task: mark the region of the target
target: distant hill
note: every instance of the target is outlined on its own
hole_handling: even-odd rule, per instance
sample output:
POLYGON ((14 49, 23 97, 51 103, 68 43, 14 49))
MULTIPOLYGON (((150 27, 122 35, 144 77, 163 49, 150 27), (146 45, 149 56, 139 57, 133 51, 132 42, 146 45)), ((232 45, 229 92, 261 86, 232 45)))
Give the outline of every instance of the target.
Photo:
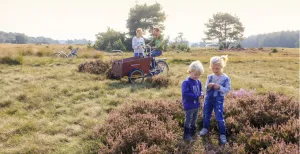
MULTIPOLYGON (((6 32, 0 31, 0 43, 4 43, 21 44, 26 44, 30 43, 35 44, 87 44, 88 42, 88 40, 84 39, 65 40, 53 40, 55 39, 39 36, 41 37, 31 37, 21 33, 6 32)), ((95 42, 91 41, 92 44, 95 44, 93 43, 95 42)))
POLYGON ((253 35, 246 38, 242 41, 242 46, 246 48, 250 48, 269 47, 279 47, 298 48, 299 46, 299 33, 300 31, 282 31, 280 32, 267 33, 265 34, 253 35))

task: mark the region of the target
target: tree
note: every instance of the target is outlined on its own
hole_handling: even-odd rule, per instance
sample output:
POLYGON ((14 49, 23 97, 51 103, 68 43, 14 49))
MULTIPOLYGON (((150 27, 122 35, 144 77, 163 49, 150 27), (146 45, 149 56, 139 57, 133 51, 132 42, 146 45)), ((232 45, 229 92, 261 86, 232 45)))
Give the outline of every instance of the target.
POLYGON ((89 40, 87 44, 87 48, 89 49, 92 48, 92 44, 90 40, 89 40))
POLYGON ((113 43, 113 47, 115 50, 119 50, 126 51, 126 49, 124 45, 121 40, 120 38, 119 40, 118 40, 113 43))
POLYGON ((151 5, 144 4, 142 5, 136 5, 132 8, 130 9, 129 16, 128 18, 126 27, 129 29, 129 35, 131 36, 135 36, 136 34, 136 30, 137 28, 141 28, 145 31, 147 31, 151 32, 151 29, 153 25, 157 25, 158 26, 162 29, 164 29, 163 22, 165 21, 166 17, 165 13, 162 10, 162 6, 158 3, 151 5))
POLYGON ((206 36, 205 40, 218 40, 219 44, 223 44, 224 48, 228 48, 229 44, 242 39, 243 36, 244 28, 240 20, 237 16, 232 16, 231 14, 227 13, 218 13, 213 15, 213 18, 209 19, 208 23, 205 23, 206 29, 207 27, 207 31, 204 31, 204 32, 206 36))
POLYGON ((26 35, 22 34, 18 34, 14 37, 16 38, 16 43, 19 44, 26 44, 28 40, 28 37, 26 35))
POLYGON ((125 45, 123 45, 125 38, 125 33, 123 33, 116 31, 111 28, 108 27, 107 31, 96 34, 97 39, 95 43, 95 48, 98 50, 104 50, 109 51, 113 49, 114 49, 114 45, 115 43, 116 47, 122 47, 120 48, 124 49, 123 46, 125 45))
POLYGON ((183 51, 187 50, 189 47, 189 42, 185 39, 183 37, 183 33, 181 32, 179 32, 177 36, 174 40, 175 41, 171 43, 171 48, 174 49, 180 50, 183 51))

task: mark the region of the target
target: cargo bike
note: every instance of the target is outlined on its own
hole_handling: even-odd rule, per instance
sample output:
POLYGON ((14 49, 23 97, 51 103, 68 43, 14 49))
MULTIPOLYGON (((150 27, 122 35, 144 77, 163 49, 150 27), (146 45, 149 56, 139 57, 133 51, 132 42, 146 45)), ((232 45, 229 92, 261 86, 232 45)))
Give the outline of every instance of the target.
POLYGON ((124 54, 123 51, 119 50, 112 50, 115 52, 120 52, 122 55, 122 59, 118 60, 112 62, 112 76, 115 78, 119 79, 123 77, 127 76, 130 83, 135 84, 141 84, 144 82, 145 78, 153 77, 151 76, 159 75, 168 76, 169 67, 168 66, 166 62, 167 58, 163 58, 159 59, 151 53, 155 50, 152 50, 151 46, 147 45, 143 47, 145 48, 145 56, 136 57, 124 58, 124 54))

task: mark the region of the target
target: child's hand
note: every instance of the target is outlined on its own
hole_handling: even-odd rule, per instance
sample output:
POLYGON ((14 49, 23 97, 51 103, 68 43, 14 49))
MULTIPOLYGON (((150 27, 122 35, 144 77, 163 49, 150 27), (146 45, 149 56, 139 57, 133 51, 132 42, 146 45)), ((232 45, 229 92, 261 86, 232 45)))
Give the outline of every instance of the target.
POLYGON ((212 83, 209 83, 207 87, 210 88, 214 86, 216 84, 212 83))
POLYGON ((220 89, 220 85, 219 84, 215 84, 214 87, 215 90, 219 90, 220 89))

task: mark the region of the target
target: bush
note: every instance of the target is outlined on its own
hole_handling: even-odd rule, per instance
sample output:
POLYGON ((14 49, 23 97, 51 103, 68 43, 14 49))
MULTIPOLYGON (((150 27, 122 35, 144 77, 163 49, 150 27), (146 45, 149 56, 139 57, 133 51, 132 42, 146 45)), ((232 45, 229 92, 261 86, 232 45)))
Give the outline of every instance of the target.
POLYGON ((272 51, 272 53, 277 53, 279 51, 275 48, 273 48, 272 51))
POLYGON ((188 49, 188 45, 186 44, 178 44, 177 47, 178 50, 182 51, 186 51, 188 49))
POLYGON ((255 92, 254 90, 250 90, 240 89, 238 90, 232 90, 228 93, 227 97, 232 98, 236 98, 247 97, 254 96, 255 92))
POLYGON ((79 65, 78 70, 80 72, 86 72, 94 74, 105 74, 109 68, 109 64, 104 62, 100 60, 95 60, 97 61, 92 61, 83 63, 79 65))
POLYGON ((23 57, 24 56, 20 55, 16 57, 11 57, 7 56, 3 57, 0 57, 0 64, 16 65, 22 65, 24 61, 23 57))
POLYGON ((220 47, 217 49, 222 50, 224 49, 224 47, 223 43, 220 43, 219 46, 220 47))
POLYGON ((112 51, 113 49, 110 43, 108 43, 107 48, 106 46, 105 51, 112 51))
POLYGON ((93 47, 91 43, 91 41, 88 41, 87 46, 88 49, 94 48, 93 47))
POLYGON ((146 81, 150 83, 155 87, 168 87, 170 84, 171 83, 170 78, 160 75, 157 75, 150 78, 147 78, 146 81))
POLYGON ((73 46, 71 45, 69 45, 68 49, 73 50, 73 46))
POLYGON ((265 95, 258 95, 246 97, 242 97, 235 99, 230 99, 230 103, 225 106, 227 116, 230 116, 240 123, 243 124, 249 121, 251 126, 259 128, 267 125, 276 123, 277 124, 281 124, 286 122, 292 117, 298 117, 298 103, 293 99, 283 95, 279 94, 270 93, 265 95))
MULTIPOLYGON (((294 153, 298 151, 299 125, 298 104, 296 100, 281 94, 270 93, 266 94, 255 94, 254 91, 249 91, 241 89, 241 90, 231 92, 225 100, 225 119, 227 131, 227 135, 229 143, 222 146, 210 141, 218 137, 216 122, 213 115, 211 123, 210 135, 204 138, 215 138, 200 140, 199 144, 195 144, 189 147, 189 153, 196 153, 200 151, 220 153, 294 153)), ((180 140, 183 130, 184 113, 182 110, 181 103, 158 101, 154 102, 148 101, 143 102, 133 102, 131 105, 125 104, 120 108, 109 113, 107 121, 103 125, 96 128, 96 136, 101 139, 99 153, 184 153, 180 147, 180 140)), ((202 127, 202 108, 199 113, 198 126, 202 127)))
POLYGON ((151 153, 155 152, 162 153, 172 153, 175 151, 178 138, 178 133, 181 132, 177 119, 183 116, 179 103, 159 101, 154 102, 147 101, 143 102, 135 102, 131 105, 123 105, 120 109, 113 111, 109 114, 108 118, 105 124, 97 128, 96 135, 103 140, 102 144, 100 146, 99 153, 151 153))
POLYGON ((240 43, 235 47, 238 48, 242 48, 242 45, 240 43))
POLYGON ((299 147, 295 144, 286 144, 285 142, 281 141, 276 141, 276 142, 272 144, 273 145, 269 147, 265 150, 259 153, 262 154, 294 154, 299 153, 298 149, 299 147))
POLYGON ((126 51, 126 49, 121 40, 120 38, 118 41, 114 42, 113 47, 114 50, 119 50, 126 51))

